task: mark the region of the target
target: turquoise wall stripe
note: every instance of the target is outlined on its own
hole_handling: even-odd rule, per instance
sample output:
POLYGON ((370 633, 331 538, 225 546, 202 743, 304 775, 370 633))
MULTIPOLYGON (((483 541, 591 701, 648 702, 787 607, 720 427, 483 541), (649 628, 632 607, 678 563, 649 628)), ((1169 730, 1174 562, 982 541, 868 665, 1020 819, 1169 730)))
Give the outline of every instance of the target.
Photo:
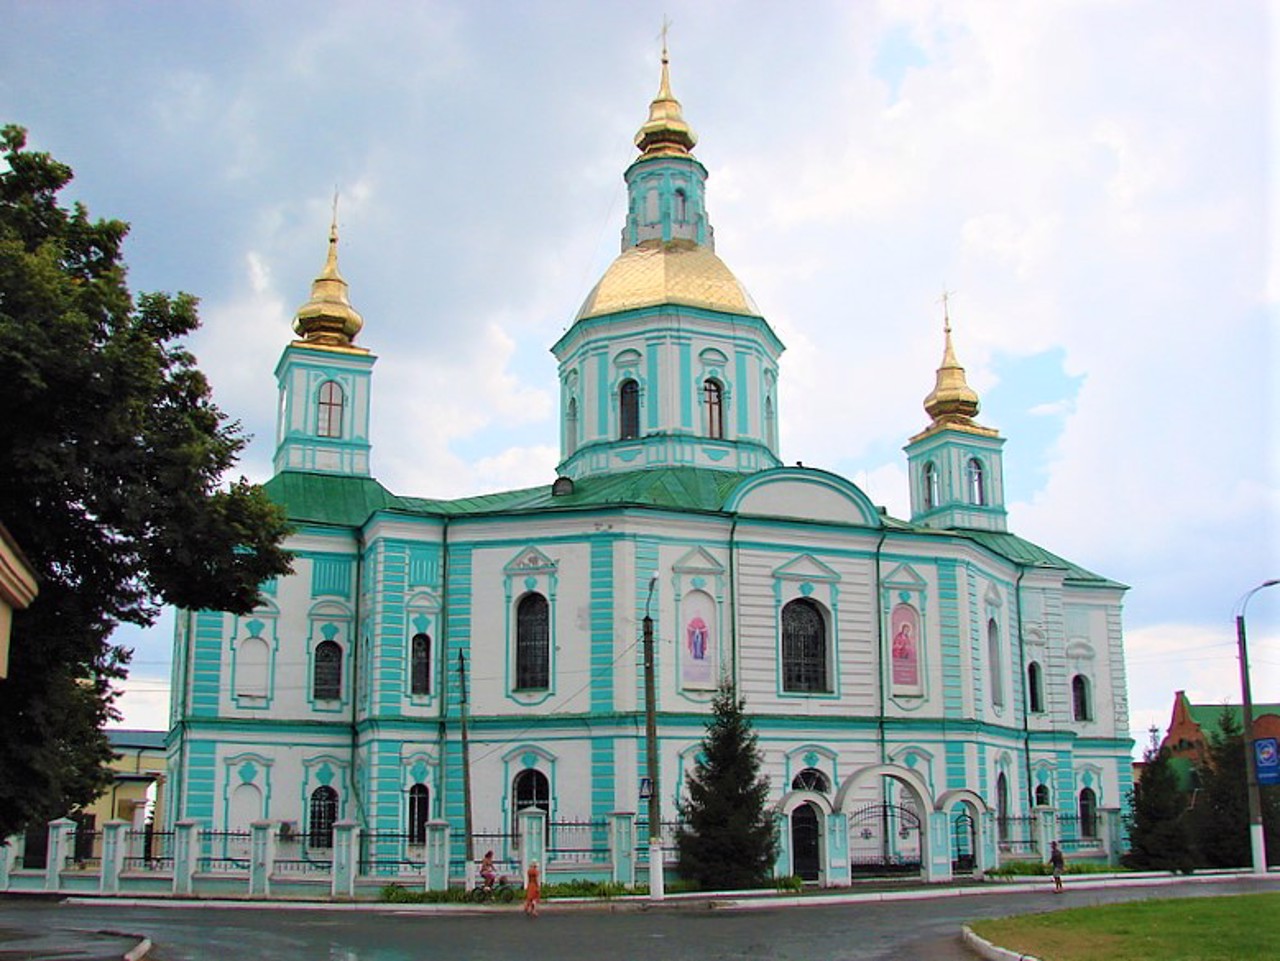
POLYGON ((614 543, 612 539, 592 539, 590 546, 590 702, 592 711, 611 711, 613 706, 614 612, 614 543))
POLYGON ((195 615, 193 647, 193 668, 191 674, 190 714, 194 716, 215 716, 219 713, 222 687, 222 662, 224 639, 226 632, 224 616, 221 612, 201 611, 195 615))
POLYGON ((661 365, 659 355, 659 345, 655 342, 649 342, 646 348, 646 389, 647 427, 651 430, 657 429, 659 425, 662 391, 661 365))
POLYGON ((600 820, 616 809, 614 784, 615 772, 615 746, 612 738, 592 738, 591 747, 592 760, 591 800, 592 820, 600 820))
POLYGON ((181 812, 179 819, 185 818, 201 820, 206 824, 213 824, 216 774, 216 743, 189 740, 186 747, 187 761, 187 785, 185 810, 181 812))
POLYGON ((392 542, 381 545, 381 560, 378 592, 375 601, 377 612, 374 703, 380 715, 396 716, 402 713, 406 697, 404 678, 407 640, 406 636, 405 605, 410 566, 408 551, 403 543, 392 542))
POLYGON ((609 421, 609 413, 611 393, 607 354, 602 351, 597 354, 597 369, 598 387, 596 391, 597 401, 597 428, 596 432, 598 436, 606 437, 610 436, 609 421))
POLYGON ((748 354, 740 350, 736 354, 735 388, 734 392, 737 417, 737 425, 736 430, 739 435, 747 435, 750 431, 748 404, 750 390, 748 386, 748 354))
POLYGON ((968 785, 965 751, 965 743, 948 740, 945 744, 946 786, 948 790, 963 788, 968 785))
POLYGON ((687 340, 680 343, 678 351, 680 370, 680 425, 687 430, 694 430, 692 408, 692 401, 693 393, 696 389, 692 382, 692 368, 691 345, 687 340))
POLYGON ((462 772, 461 744, 456 731, 456 719, 460 717, 461 686, 457 668, 460 653, 465 657, 470 674, 473 670, 470 639, 473 589, 472 550, 469 546, 450 546, 448 553, 447 595, 450 599, 446 628, 445 663, 440 666, 445 672, 446 701, 445 716, 453 721, 451 735, 444 746, 444 770, 441 786, 444 816, 454 827, 451 857, 461 858, 466 850, 462 828, 465 818, 462 772))
MULTIPOLYGON (((978 741, 977 746, 978 792, 994 807, 996 803, 996 798, 991 792, 988 785, 988 759, 987 750, 988 746, 986 742, 978 741)), ((1009 784, 1010 808, 1017 807, 1017 793, 1012 782, 1009 784)))
POLYGON ((961 671, 959 620, 956 605, 958 599, 956 565, 955 561, 939 560, 938 566, 939 617, 943 682, 943 715, 949 718, 957 718, 962 716, 963 697, 961 671))

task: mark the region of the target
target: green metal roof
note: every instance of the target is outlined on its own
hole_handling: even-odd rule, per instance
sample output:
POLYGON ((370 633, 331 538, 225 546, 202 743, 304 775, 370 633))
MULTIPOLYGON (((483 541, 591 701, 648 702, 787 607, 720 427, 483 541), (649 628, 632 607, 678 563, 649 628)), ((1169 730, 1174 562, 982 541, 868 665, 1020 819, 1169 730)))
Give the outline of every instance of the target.
MULTIPOLYGON (((643 469, 574 480, 572 493, 553 495, 552 484, 449 500, 395 496, 373 478, 290 471, 281 472, 264 485, 269 497, 285 507, 290 521, 360 527, 376 512, 387 511, 442 518, 632 506, 700 513, 720 513, 734 490, 753 474, 691 467, 643 469)), ((881 522, 891 530, 966 538, 1019 565, 1063 570, 1068 581, 1097 586, 1124 588, 1122 584, 1103 578, 1011 533, 974 530, 940 530, 922 527, 882 514, 881 522)))
POLYGON ((149 749, 164 750, 167 735, 166 731, 132 729, 106 729, 105 733, 109 743, 113 748, 122 749, 149 749))
MULTIPOLYGON (((1207 735, 1220 730, 1220 721, 1224 708, 1228 711, 1233 718, 1238 729, 1243 729, 1243 709, 1241 704, 1219 704, 1197 705, 1186 701, 1187 710, 1192 719, 1207 735)), ((1254 720, 1267 713, 1280 716, 1280 704, 1256 704, 1251 705, 1254 720)))
POLYGON ((1041 567, 1063 570, 1067 581, 1097 586, 1127 589, 1126 585, 1105 578, 1062 558, 1043 548, 1012 533, 964 529, 950 532, 976 542, 1002 557, 1025 567, 1041 567))

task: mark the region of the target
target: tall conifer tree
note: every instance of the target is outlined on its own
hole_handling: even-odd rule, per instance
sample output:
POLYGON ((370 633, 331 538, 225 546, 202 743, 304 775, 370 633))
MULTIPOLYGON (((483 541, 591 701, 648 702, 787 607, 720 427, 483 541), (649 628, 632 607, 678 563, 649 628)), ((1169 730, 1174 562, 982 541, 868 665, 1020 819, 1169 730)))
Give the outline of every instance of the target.
POLYGON ((1178 786, 1176 773, 1170 763, 1171 755, 1167 748, 1147 750, 1145 768, 1130 794, 1129 812, 1125 819, 1129 834, 1130 849, 1122 860, 1127 867, 1142 870, 1165 870, 1189 872, 1193 864, 1190 837, 1187 820, 1188 797, 1178 786))
POLYGON ((688 797, 679 805, 684 827, 677 837, 678 871, 681 877, 696 882, 701 889, 739 889, 766 885, 771 875, 777 850, 776 828, 765 806, 769 791, 769 780, 760 773, 761 761, 758 739, 731 682, 723 679, 712 703, 713 716, 707 727, 696 766, 687 779, 688 797))

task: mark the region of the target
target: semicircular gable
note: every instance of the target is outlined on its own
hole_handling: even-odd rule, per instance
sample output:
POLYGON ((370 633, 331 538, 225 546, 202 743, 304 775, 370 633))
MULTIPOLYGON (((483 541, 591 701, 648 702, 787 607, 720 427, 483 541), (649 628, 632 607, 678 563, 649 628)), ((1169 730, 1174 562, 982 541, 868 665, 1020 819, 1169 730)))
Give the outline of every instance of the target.
POLYGON ((883 525, 879 511, 858 487, 845 479, 829 472, 807 468, 778 468, 761 472, 746 479, 735 489, 726 502, 725 509, 736 513, 838 523, 877 528, 883 525))

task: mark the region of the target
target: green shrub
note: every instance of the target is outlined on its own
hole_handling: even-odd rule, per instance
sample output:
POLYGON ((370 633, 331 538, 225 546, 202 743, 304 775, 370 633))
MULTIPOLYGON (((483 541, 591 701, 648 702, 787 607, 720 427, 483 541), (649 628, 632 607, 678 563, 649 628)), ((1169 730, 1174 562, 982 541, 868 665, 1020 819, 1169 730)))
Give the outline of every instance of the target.
POLYGON ((775 878, 775 885, 777 890, 787 892, 801 892, 804 888, 804 880, 796 874, 775 878))

